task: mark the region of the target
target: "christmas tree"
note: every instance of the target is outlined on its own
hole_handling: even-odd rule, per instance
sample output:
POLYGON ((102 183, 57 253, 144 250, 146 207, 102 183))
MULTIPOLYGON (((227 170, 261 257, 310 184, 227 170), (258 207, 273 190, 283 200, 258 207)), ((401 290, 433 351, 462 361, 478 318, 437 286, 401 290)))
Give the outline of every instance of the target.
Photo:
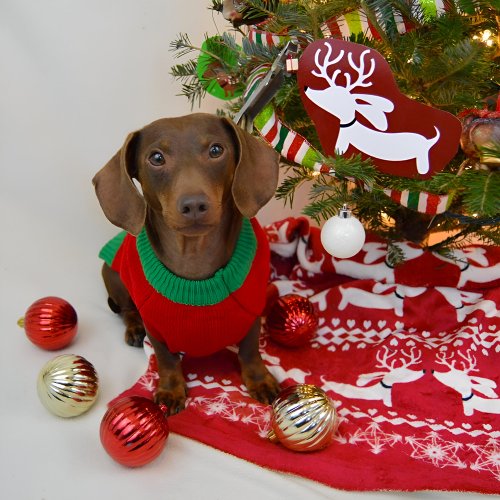
MULTIPOLYGON (((303 183, 310 184, 310 202, 302 211, 319 222, 334 215, 346 204, 368 229, 389 241, 389 256, 395 264, 404 258, 395 242, 406 239, 443 254, 474 239, 486 244, 500 244, 500 115, 499 98, 500 70, 500 2, 496 0, 368 0, 364 1, 326 0, 246 0, 242 2, 212 0, 210 8, 227 18, 227 32, 207 37, 202 47, 193 47, 187 34, 181 34, 171 45, 177 56, 194 55, 193 59, 172 68, 172 74, 183 82, 182 91, 194 106, 209 92, 225 101, 220 113, 242 121, 243 125, 264 136, 266 127, 272 120, 279 124, 283 140, 272 144, 280 152, 287 175, 277 192, 278 197, 291 204, 295 190, 303 183), (337 150, 326 153, 316 124, 304 107, 304 86, 299 87, 297 68, 303 66, 302 56, 316 40, 343 40, 374 49, 386 60, 399 91, 413 101, 458 117, 462 123, 460 146, 440 171, 431 175, 398 175, 382 170, 366 154, 342 154, 337 150), (302 155, 287 148, 285 134, 301 141, 302 155), (447 236, 429 246, 429 234, 443 231, 447 236), (261 102, 258 106, 251 99, 260 92, 261 102), (261 84, 267 75, 266 88, 261 84)), ((369 60, 360 55, 359 62, 350 61, 351 67, 370 74, 369 60)), ((325 52, 316 52, 315 63, 327 67, 325 52)), ((323 68, 323 78, 331 83, 336 78, 323 68)), ((344 78, 351 82, 347 70, 344 78)))

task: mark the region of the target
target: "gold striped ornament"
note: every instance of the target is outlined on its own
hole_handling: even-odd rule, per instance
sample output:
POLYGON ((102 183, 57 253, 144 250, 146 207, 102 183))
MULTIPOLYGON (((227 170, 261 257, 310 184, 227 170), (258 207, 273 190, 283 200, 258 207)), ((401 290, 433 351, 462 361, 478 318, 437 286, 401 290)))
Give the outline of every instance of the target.
POLYGON ((339 420, 332 402, 323 390, 313 385, 299 384, 286 388, 281 392, 273 403, 272 408, 273 412, 271 422, 271 429, 268 434, 268 438, 273 442, 279 442, 286 447, 294 451, 307 452, 321 450, 330 444, 338 427, 339 420))
POLYGON ((37 390, 40 401, 49 411, 58 416, 67 418, 80 415, 87 411, 96 401, 98 393, 98 376, 92 364, 81 356, 70 354, 65 354, 56 357, 45 364, 39 373, 37 383, 37 390))

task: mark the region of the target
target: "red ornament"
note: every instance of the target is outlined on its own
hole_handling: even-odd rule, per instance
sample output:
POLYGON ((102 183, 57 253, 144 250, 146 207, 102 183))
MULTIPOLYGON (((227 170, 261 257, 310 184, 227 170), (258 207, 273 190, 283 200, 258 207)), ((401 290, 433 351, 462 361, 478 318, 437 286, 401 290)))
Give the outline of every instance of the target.
POLYGON ((289 294, 279 298, 272 307, 267 317, 266 322, 267 330, 271 339, 277 343, 287 347, 298 347, 307 344, 316 334, 318 323, 318 319, 313 306, 311 302, 306 298, 296 294, 289 294))
POLYGON ((77 315, 75 309, 64 299, 57 297, 49 296, 35 301, 27 310, 24 317, 18 321, 18 325, 24 328, 27 336, 30 341, 37 346, 47 350, 58 350, 70 344, 77 332, 77 315))
POLYGON ((146 398, 138 396, 129 396, 121 399, 108 409, 101 422, 100 429, 100 439, 105 450, 113 459, 122 465, 130 467, 140 467, 152 461, 159 456, 165 445, 169 432, 169 428, 163 407, 146 398))
POLYGON ((321 39, 309 44, 301 56, 298 74, 298 83, 304 107, 316 125, 321 143, 326 154, 333 155, 337 152, 347 157, 359 154, 364 158, 371 158, 374 164, 380 171, 388 174, 408 177, 427 178, 442 170, 457 153, 461 131, 461 122, 450 113, 423 104, 402 94, 399 90, 389 65, 382 55, 373 49, 363 45, 337 39, 321 39))

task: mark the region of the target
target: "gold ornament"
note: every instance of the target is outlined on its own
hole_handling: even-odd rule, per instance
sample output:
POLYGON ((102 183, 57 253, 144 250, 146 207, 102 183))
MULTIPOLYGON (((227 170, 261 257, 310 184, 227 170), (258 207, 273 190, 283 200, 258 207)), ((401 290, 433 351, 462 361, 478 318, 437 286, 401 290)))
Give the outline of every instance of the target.
POLYGON ((306 384, 300 384, 284 389, 278 396, 272 405, 273 413, 271 423, 272 427, 268 434, 268 438, 273 442, 279 442, 286 447, 295 451, 315 451, 324 448, 330 444, 338 425, 338 417, 335 409, 331 401, 323 390, 315 386, 306 384))
POLYGON ((55 357, 44 365, 38 376, 37 385, 37 391, 41 402, 52 413, 61 417, 75 417, 87 411, 95 403, 98 392, 98 377, 93 365, 81 356, 66 354, 55 357))

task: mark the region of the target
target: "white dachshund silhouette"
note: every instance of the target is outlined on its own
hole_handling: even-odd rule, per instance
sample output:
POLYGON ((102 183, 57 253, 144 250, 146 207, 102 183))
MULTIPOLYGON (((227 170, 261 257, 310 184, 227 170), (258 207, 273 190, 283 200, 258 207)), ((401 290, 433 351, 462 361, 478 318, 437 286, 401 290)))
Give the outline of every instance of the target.
POLYGON ((353 60, 352 53, 348 51, 347 58, 350 66, 358 75, 357 79, 351 83, 351 73, 343 72, 346 82, 345 86, 336 85, 335 80, 342 70, 336 69, 330 77, 326 69, 340 62, 344 56, 345 51, 341 50, 335 58, 331 60, 332 52, 332 46, 325 41, 327 51, 321 63, 319 59, 322 49, 318 49, 315 54, 315 64, 319 71, 312 70, 312 74, 327 81, 330 85, 326 89, 318 90, 305 87, 305 94, 314 104, 340 119, 340 129, 335 148, 339 154, 343 154, 351 145, 361 152, 373 157, 389 161, 401 161, 415 159, 418 173, 425 174, 429 171, 429 151, 440 138, 440 130, 435 126, 435 137, 427 138, 417 133, 409 132, 386 133, 388 126, 386 114, 394 110, 394 103, 385 97, 368 94, 356 94, 351 91, 357 87, 371 87, 372 82, 365 81, 373 74, 376 65, 374 58, 370 59, 370 68, 365 72, 365 56, 370 53, 369 48, 361 53, 358 66, 353 60), (376 129, 370 128, 356 121, 356 111, 364 116, 376 129))
POLYGON ((403 313, 404 297, 417 297, 426 291, 426 287, 412 287, 396 284, 389 284, 375 283, 371 292, 353 287, 346 288, 339 286, 342 298, 338 306, 338 310, 344 310, 348 305, 352 305, 363 308, 387 310, 393 310, 396 316, 402 317, 403 313), (391 294, 383 293, 391 290, 391 294))
POLYGON ((486 317, 496 317, 500 314, 496 308, 496 304, 491 300, 484 300, 482 293, 469 292, 454 288, 448 287, 435 287, 435 290, 441 294, 451 306, 455 308, 458 322, 463 322, 467 316, 477 310, 482 310, 485 314, 486 317))

